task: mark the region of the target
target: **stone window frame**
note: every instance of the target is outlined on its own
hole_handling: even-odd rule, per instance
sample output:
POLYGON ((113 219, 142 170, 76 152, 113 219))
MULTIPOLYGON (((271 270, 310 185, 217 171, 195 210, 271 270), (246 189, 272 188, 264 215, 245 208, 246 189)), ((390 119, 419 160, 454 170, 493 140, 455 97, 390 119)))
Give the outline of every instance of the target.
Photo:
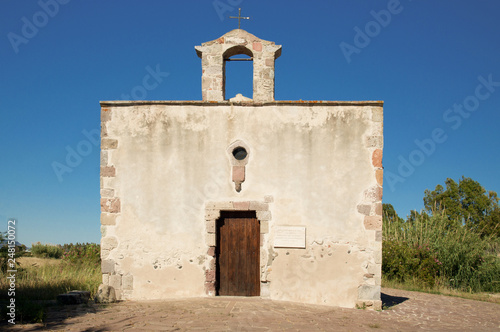
MULTIPOLYGON (((227 201, 209 202, 205 204, 206 245, 208 246, 207 254, 209 257, 209 268, 205 270, 205 291, 208 296, 216 296, 216 250, 217 242, 216 238, 217 226, 217 221, 220 217, 222 211, 255 211, 257 220, 260 222, 260 242, 261 252, 265 247, 267 236, 265 235, 269 234, 269 224, 271 220, 271 212, 268 204, 273 202, 272 196, 266 196, 263 201, 227 201)), ((267 274, 262 272, 267 270, 267 262, 263 258, 262 253, 260 256, 260 264, 261 298, 262 296, 262 289, 268 287, 267 274)))

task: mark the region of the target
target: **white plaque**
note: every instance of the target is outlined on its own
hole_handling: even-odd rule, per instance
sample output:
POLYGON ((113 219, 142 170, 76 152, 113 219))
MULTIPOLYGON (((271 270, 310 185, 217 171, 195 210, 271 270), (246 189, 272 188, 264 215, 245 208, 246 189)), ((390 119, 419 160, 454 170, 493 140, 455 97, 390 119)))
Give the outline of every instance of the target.
POLYGON ((291 248, 305 248, 305 235, 306 227, 296 226, 278 226, 275 228, 274 247, 291 248))

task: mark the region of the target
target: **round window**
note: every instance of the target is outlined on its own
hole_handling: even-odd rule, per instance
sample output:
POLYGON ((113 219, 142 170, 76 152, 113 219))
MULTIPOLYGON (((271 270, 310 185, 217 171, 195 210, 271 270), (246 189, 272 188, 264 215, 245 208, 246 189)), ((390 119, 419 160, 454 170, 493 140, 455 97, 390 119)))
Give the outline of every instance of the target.
POLYGON ((236 147, 233 151, 232 153, 235 159, 240 160, 242 160, 246 158, 247 156, 247 152, 245 148, 241 147, 236 147))

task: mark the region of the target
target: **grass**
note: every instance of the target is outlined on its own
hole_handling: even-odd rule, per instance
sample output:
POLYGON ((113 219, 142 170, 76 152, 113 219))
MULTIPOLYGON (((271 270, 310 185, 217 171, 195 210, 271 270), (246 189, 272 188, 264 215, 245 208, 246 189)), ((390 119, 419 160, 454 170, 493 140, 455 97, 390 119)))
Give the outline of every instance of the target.
POLYGON ((434 216, 419 215, 412 220, 392 220, 384 217, 383 234, 383 275, 388 279, 423 289, 455 289, 464 293, 500 292, 500 259, 498 255, 500 251, 500 239, 492 236, 482 237, 459 223, 450 223, 447 217, 436 213, 434 216))
POLYGON ((418 281, 414 282, 410 281, 401 282, 396 280, 390 280, 383 277, 382 280, 382 286, 387 288, 391 288, 403 290, 422 292, 427 293, 441 295, 457 297, 467 299, 500 304, 500 294, 496 293, 489 293, 481 292, 479 293, 462 291, 445 286, 424 286, 418 281))
MULTIPOLYGON (((57 295, 65 293, 72 290, 86 290, 91 292, 91 297, 94 296, 101 281, 101 273, 99 264, 73 264, 57 259, 28 257, 18 258, 21 265, 17 272, 15 297, 16 301, 16 321, 20 323, 43 322, 45 318, 46 308, 50 305, 48 301, 56 299, 57 295)), ((9 298, 7 292, 9 285, 5 275, 0 275, 0 311, 3 317, 5 317, 5 307, 9 298)))
POLYGON ((59 259, 42 258, 34 257, 21 257, 16 259, 17 263, 18 262, 22 268, 33 267, 39 267, 49 265, 57 265, 59 264, 63 261, 59 259))

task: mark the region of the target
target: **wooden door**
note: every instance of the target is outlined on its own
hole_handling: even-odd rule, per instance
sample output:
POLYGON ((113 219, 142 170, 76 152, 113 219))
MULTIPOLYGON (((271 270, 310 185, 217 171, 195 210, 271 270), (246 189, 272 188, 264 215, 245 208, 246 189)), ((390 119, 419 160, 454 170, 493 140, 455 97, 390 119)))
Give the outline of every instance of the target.
POLYGON ((218 295, 234 296, 260 296, 260 224, 256 217, 255 211, 236 211, 234 212, 221 212, 221 216, 217 223, 217 291, 218 295))

